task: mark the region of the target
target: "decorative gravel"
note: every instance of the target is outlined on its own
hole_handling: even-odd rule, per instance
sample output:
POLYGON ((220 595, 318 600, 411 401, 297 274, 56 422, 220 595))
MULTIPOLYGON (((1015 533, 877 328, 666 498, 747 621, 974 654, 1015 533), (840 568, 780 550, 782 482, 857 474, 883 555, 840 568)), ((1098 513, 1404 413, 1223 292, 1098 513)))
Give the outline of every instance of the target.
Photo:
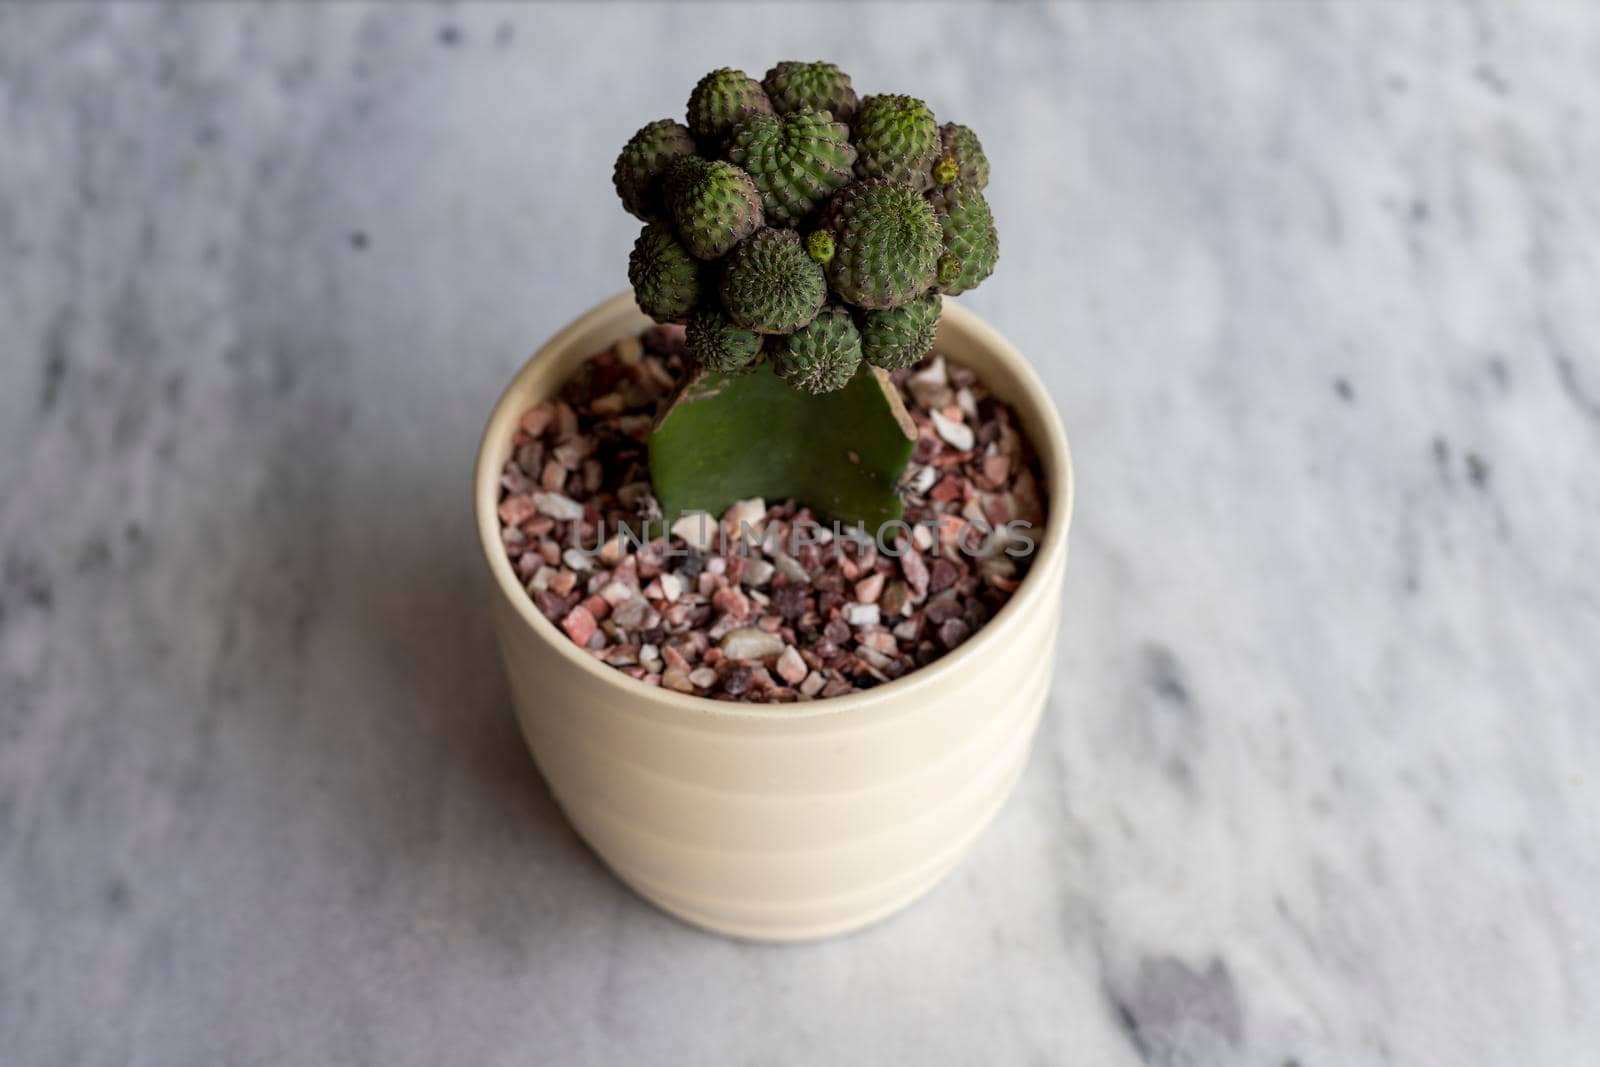
POLYGON ((891 374, 918 429, 917 443, 902 485, 907 528, 889 528, 882 542, 822 523, 794 501, 741 500, 722 516, 685 515, 665 534, 648 479, 646 444, 657 409, 685 372, 682 327, 658 326, 592 356, 555 400, 524 413, 501 479, 501 538, 513 566, 539 610, 590 655, 641 682, 718 699, 751 702, 792 702, 847 694, 895 679, 961 645, 993 616, 1019 585, 1031 560, 1031 537, 1042 531, 1045 505, 1036 459, 1008 406, 990 396, 969 369, 934 354, 917 367, 891 374))

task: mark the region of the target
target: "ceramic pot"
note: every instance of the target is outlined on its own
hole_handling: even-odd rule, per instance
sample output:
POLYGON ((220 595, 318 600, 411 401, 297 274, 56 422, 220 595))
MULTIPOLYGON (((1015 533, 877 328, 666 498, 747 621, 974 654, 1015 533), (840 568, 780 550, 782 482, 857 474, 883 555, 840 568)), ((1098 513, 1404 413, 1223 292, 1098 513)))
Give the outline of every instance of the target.
POLYGON ((1020 353, 975 315, 947 299, 939 328, 938 349, 972 368, 993 392, 1013 405, 1043 465, 1048 520, 1028 575, 1005 607, 956 650, 931 664, 865 693, 790 705, 737 704, 677 693, 637 681, 585 654, 535 608, 502 548, 497 513, 499 482, 520 414, 553 395, 584 359, 651 324, 626 293, 598 305, 556 335, 519 372, 494 407, 476 460, 474 503, 482 550, 493 580, 492 610, 517 716, 538 767, 570 822, 621 880, 667 912, 707 929, 744 938, 779 941, 819 938, 855 929, 894 912, 925 893, 953 868, 1010 793, 1024 766, 1053 671, 1073 488, 1067 439, 1045 390, 1020 353))

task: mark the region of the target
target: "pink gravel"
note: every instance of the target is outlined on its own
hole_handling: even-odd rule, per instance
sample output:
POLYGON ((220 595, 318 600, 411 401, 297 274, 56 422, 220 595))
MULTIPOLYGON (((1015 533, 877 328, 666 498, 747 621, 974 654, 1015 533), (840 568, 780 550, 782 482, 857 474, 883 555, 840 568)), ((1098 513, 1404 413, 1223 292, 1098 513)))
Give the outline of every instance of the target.
MULTIPOLYGON (((681 327, 656 327, 590 358, 556 399, 523 413, 504 472, 499 510, 504 548, 535 604, 579 647, 634 679, 686 693, 745 702, 794 702, 844 695, 902 676, 958 647, 987 622, 1019 585, 1031 559, 1017 541, 983 536, 1017 519, 1042 529, 1045 505, 1036 461, 1009 407, 989 396, 970 370, 936 355, 911 370, 892 373, 919 433, 902 488, 910 534, 899 533, 893 555, 870 542, 835 535, 795 502, 740 501, 716 522, 706 521, 711 543, 702 547, 661 530, 659 508, 650 492, 645 446, 657 406, 668 398, 684 371, 681 327), (646 521, 651 538, 641 546, 615 535, 624 523, 636 532, 646 521), (735 537, 744 524, 756 532, 760 544, 744 547, 735 537), (799 525, 824 544, 797 543, 792 536, 799 525)), ((679 529, 699 542, 700 530, 679 529)))

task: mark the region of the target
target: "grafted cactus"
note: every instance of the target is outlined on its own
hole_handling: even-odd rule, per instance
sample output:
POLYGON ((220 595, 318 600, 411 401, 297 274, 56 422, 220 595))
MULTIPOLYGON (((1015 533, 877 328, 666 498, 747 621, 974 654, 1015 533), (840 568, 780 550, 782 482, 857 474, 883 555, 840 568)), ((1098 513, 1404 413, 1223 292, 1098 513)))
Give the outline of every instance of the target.
POLYGON ((899 515, 892 485, 910 455, 913 434, 885 371, 914 366, 932 347, 943 297, 975 287, 994 271, 999 245, 984 191, 990 166, 976 135, 964 125, 939 122, 924 101, 898 93, 858 97, 849 76, 830 62, 775 63, 761 82, 729 67, 711 72, 693 88, 684 124, 667 118, 646 125, 622 148, 612 178, 625 208, 647 223, 629 259, 629 277, 641 309, 661 322, 686 323, 686 354, 699 368, 659 420, 650 448, 657 493, 668 512, 697 509, 719 513, 739 495, 798 496, 822 513, 848 522, 882 520, 899 515))

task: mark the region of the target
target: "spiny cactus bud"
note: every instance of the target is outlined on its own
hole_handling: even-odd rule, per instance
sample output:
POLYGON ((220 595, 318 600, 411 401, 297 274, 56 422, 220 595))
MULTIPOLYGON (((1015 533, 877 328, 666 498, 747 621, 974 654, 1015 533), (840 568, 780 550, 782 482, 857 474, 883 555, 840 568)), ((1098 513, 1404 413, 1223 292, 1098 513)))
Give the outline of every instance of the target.
POLYGON ((959 166, 955 158, 951 156, 942 156, 933 166, 931 173, 932 178, 935 185, 946 185, 956 180, 959 175, 959 166))
POLYGON ((739 327, 720 309, 708 306, 698 308, 689 316, 685 336, 685 350, 688 356, 709 370, 734 371, 751 366, 760 354, 763 340, 759 334, 739 327))
POLYGON ((774 226, 792 225, 810 212, 820 202, 851 181, 856 152, 849 142, 848 126, 831 120, 825 111, 805 109, 782 116, 750 115, 733 127, 726 157, 749 173, 762 196, 767 220, 774 226))
POLYGON ((923 294, 932 284, 942 242, 942 233, 932 205, 910 186, 880 179, 853 184, 837 193, 827 210, 827 224, 835 240, 835 254, 827 266, 828 279, 841 298, 859 307, 880 309, 900 306, 923 294))
POLYGON ((791 386, 813 394, 833 392, 848 383, 861 361, 861 337, 848 312, 837 305, 825 308, 806 326, 780 339, 771 350, 775 373, 791 386))
POLYGON ((928 200, 938 214, 946 254, 959 261, 952 272, 943 261, 939 263, 937 284, 941 292, 954 295, 976 287, 993 272, 998 258, 998 238, 989 205, 978 188, 961 181, 938 187, 928 194, 928 200))
POLYGON ((942 298, 938 292, 931 292, 899 308, 867 311, 862 315, 861 336, 862 357, 870 364, 889 370, 911 367, 932 348, 942 305, 942 298))
POLYGON ((700 298, 702 266, 664 224, 652 223, 644 227, 636 241, 629 259, 628 276, 639 308, 658 322, 683 323, 700 298))
POLYGON ((949 177, 941 180, 936 170, 934 177, 935 183, 943 185, 958 179, 981 191, 988 183, 990 170, 988 161, 976 134, 968 127, 953 123, 948 123, 940 127, 941 159, 937 167, 947 159, 954 161, 955 169, 949 177))
POLYGON ((857 149, 856 174, 863 178, 886 178, 908 184, 919 191, 929 186, 931 169, 941 150, 939 130, 932 112, 923 101, 904 95, 872 95, 863 99, 853 121, 854 142, 857 149))
POLYGON ((730 163, 689 156, 675 159, 665 174, 665 198, 678 235, 692 255, 701 259, 717 259, 763 224, 763 214, 760 195, 747 173, 730 163))
POLYGON ((946 252, 940 256, 936 266, 935 280, 934 285, 942 292, 956 283, 960 276, 961 266, 961 261, 956 255, 946 252))
POLYGON ((768 71, 761 84, 775 109, 781 114, 807 108, 826 110, 838 121, 849 123, 858 106, 858 98, 852 86, 850 77, 834 64, 822 61, 812 62, 782 61, 768 71))
POLYGON ((835 250, 835 243, 831 234, 825 230, 813 231, 808 237, 806 245, 808 254, 812 260, 820 264, 826 265, 833 257, 835 250))
POLYGON ((695 154, 695 144, 687 128, 671 119, 662 119, 644 126, 631 137, 616 160, 613 176, 614 185, 626 209, 632 214, 644 221, 654 221, 665 216, 661 192, 661 175, 674 158, 695 154))
POLYGON ((730 318, 744 328, 767 334, 789 334, 812 320, 824 303, 828 288, 822 267, 809 257, 798 235, 793 230, 761 229, 735 247, 725 261, 721 284, 722 303, 730 318))
POLYGON ((713 148, 720 144, 734 124, 753 113, 772 114, 772 105, 759 83, 741 71, 729 68, 721 68, 708 74, 697 83, 688 100, 687 109, 688 126, 693 135, 704 147, 713 148))

